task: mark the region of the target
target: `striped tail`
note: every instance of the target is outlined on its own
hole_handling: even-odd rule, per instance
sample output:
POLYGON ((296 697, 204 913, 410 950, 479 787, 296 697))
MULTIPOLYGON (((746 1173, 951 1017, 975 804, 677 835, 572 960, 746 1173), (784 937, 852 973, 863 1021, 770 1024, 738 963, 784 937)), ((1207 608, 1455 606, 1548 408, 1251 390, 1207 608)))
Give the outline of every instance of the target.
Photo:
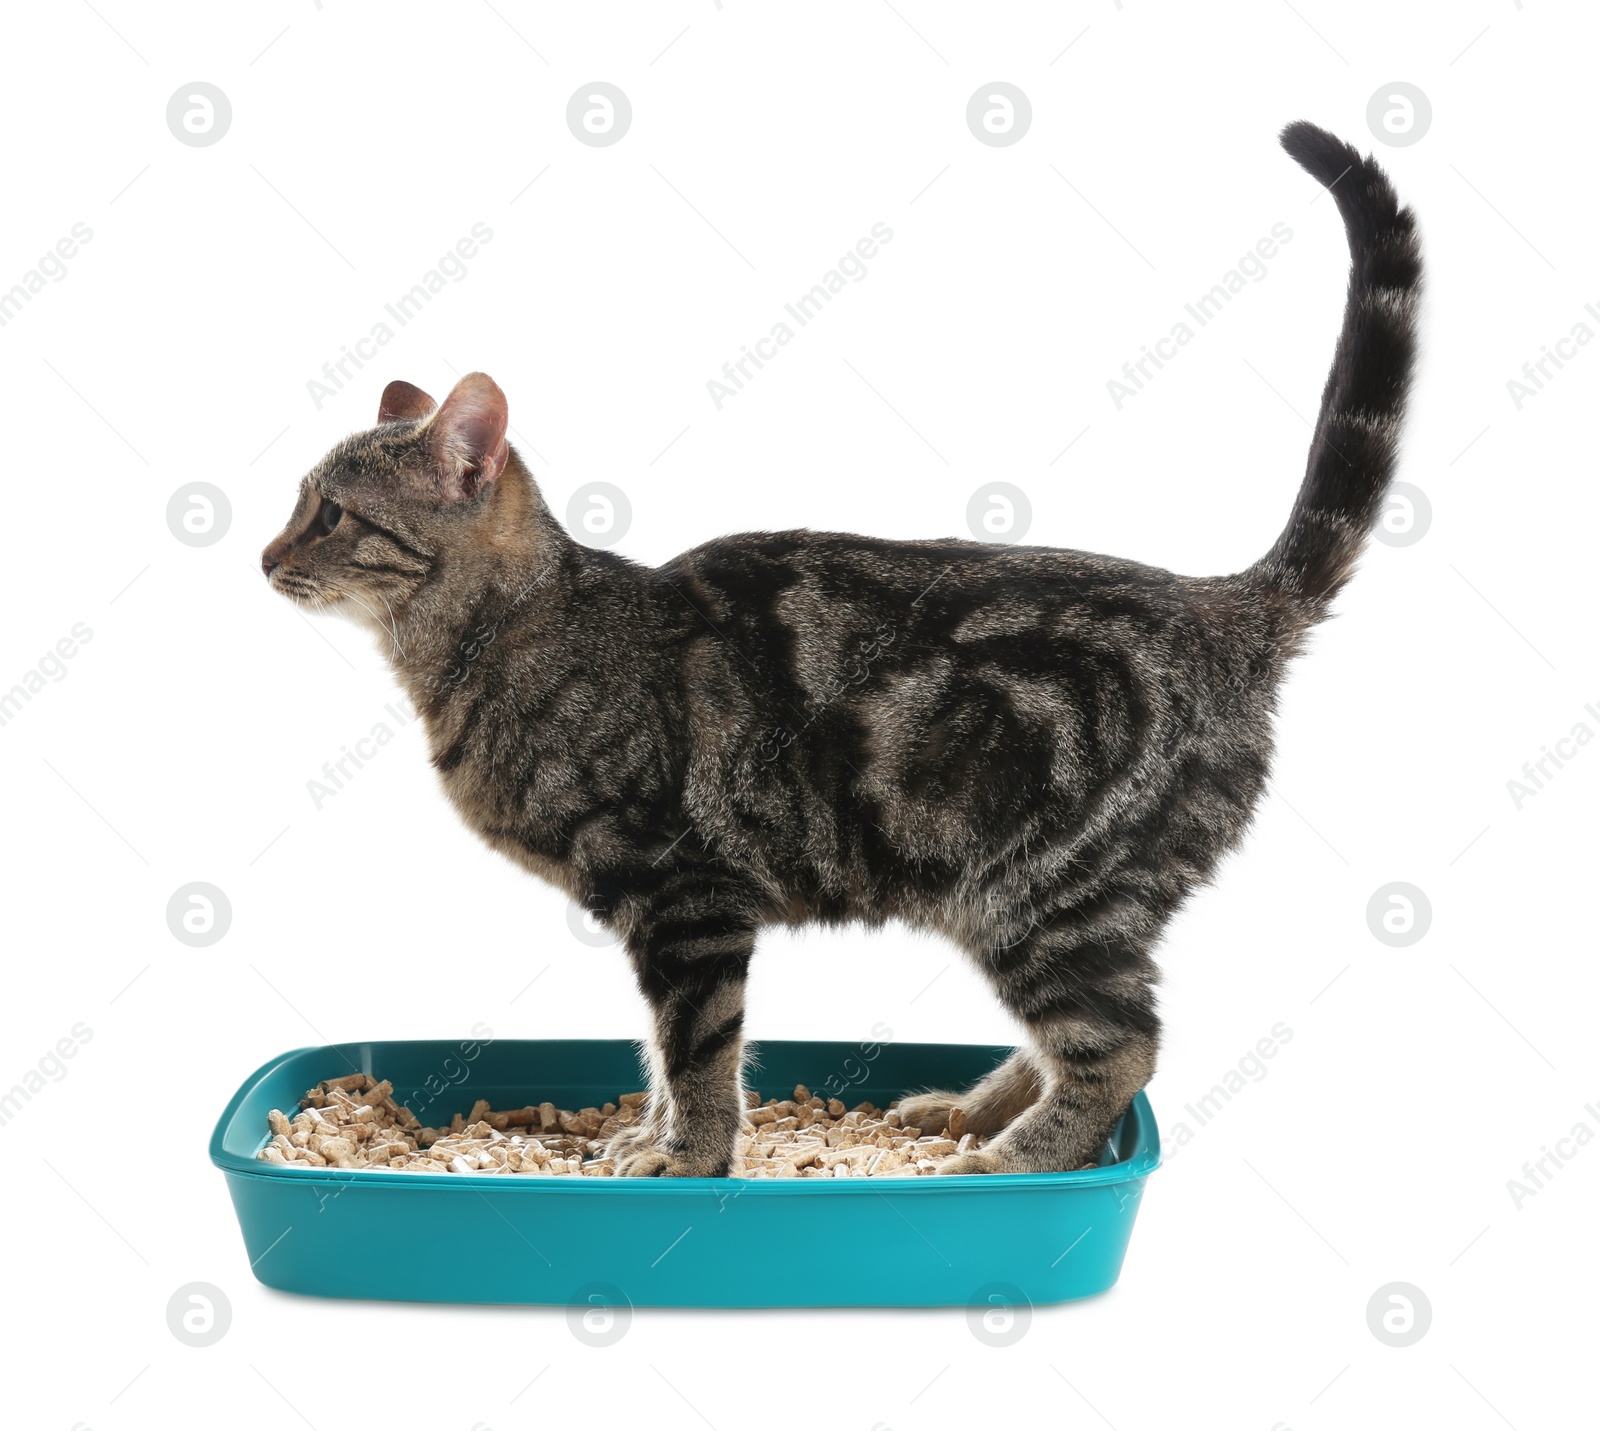
POLYGON ((1310 449, 1306 473, 1288 524, 1271 550, 1244 575, 1276 603, 1289 607, 1300 630, 1320 619, 1350 576, 1379 512, 1396 463, 1399 436, 1416 348, 1416 315, 1422 279, 1420 248, 1412 211, 1400 207, 1391 184, 1377 164, 1331 134, 1303 121, 1288 125, 1280 135, 1284 149, 1330 192, 1345 223, 1352 261, 1345 312, 1310 449))

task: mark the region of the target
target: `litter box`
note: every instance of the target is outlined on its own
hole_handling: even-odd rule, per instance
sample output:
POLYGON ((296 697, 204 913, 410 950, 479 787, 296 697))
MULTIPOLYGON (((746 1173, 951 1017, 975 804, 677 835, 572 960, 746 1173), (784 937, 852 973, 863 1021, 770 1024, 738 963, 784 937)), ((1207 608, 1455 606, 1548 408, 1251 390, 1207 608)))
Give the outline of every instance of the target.
MULTIPOLYGON (((469 1040, 356 1042, 294 1050, 264 1064, 234 1094, 211 1136, 210 1158, 224 1172, 254 1276, 269 1287, 312 1296, 428 1302, 606 1307, 995 1306, 1055 1303, 1105 1292, 1119 1277, 1146 1178, 1160 1163, 1159 1137, 1149 1102, 1141 1092, 1110 1137, 1097 1168, 1063 1173, 891 1178, 645 1179, 298 1169, 258 1161, 271 1107, 293 1112, 308 1087, 355 1070, 393 1081, 397 1099, 434 1127, 484 1097, 499 1109, 545 1100, 570 1108, 600 1104, 646 1084, 635 1043, 624 1040, 469 1040)), ((787 1098, 798 1082, 853 1105, 867 1099, 881 1106, 913 1089, 968 1086, 1012 1053, 1011 1048, 958 1044, 766 1041, 756 1048, 747 1081, 766 1097, 787 1098)))

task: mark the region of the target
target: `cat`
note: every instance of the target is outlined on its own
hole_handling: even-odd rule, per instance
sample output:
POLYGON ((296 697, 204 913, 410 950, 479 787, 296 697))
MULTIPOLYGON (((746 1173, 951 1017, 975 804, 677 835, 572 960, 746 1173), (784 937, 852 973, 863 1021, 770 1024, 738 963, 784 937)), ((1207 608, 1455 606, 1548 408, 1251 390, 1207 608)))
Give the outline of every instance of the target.
POLYGON ((959 1105, 968 1130, 996 1136, 941 1163, 946 1174, 1054 1172, 1090 1165, 1157 1061, 1154 948, 1172 914, 1241 839, 1268 777, 1276 694, 1288 664, 1351 574, 1390 482, 1414 353, 1422 267, 1415 222, 1374 160, 1305 121, 1282 131, 1282 145, 1334 197, 1353 253, 1346 308, 1302 484, 1286 528, 1263 559, 1234 576, 1195 578, 1078 551, 945 540, 893 541, 804 530, 717 538, 653 569, 573 541, 507 439, 507 398, 486 374, 462 377, 441 405, 403 380, 384 389, 376 427, 342 441, 305 477, 292 517, 261 557, 271 587, 302 605, 351 615, 372 628, 425 723, 432 762, 461 818, 492 847, 564 891, 619 936, 652 1014, 648 1115, 609 1146, 619 1176, 728 1176, 742 1118, 744 983, 763 926, 896 920, 949 937, 972 959, 1027 1034, 1026 1044, 972 1089, 915 1093, 900 1104, 904 1122, 937 1133, 959 1105))

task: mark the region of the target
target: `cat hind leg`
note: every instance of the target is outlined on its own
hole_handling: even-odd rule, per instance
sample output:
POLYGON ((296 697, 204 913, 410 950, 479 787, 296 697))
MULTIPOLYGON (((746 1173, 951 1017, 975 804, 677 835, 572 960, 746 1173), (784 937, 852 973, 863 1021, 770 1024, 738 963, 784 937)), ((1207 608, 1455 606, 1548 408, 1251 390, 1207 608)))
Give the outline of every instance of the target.
POLYGON ((980 1150, 954 1155, 939 1166, 942 1174, 1066 1171, 1096 1165, 1108 1137, 1132 1100, 1154 1073, 1160 1035, 1153 991, 1158 975, 1148 953, 1164 920, 1133 897, 1060 907, 1031 925, 1022 939, 988 951, 980 960, 1006 1008, 1028 1028, 1030 1064, 1039 1082, 1035 1097, 980 1150))
POLYGON ((1003 1129, 1035 1101, 1042 1086, 1030 1050, 1019 1049, 966 1092, 932 1091, 911 1094, 901 1099, 899 1105, 902 1126, 918 1126, 925 1135, 945 1132, 952 1109, 962 1109, 965 1131, 987 1136, 1003 1129))

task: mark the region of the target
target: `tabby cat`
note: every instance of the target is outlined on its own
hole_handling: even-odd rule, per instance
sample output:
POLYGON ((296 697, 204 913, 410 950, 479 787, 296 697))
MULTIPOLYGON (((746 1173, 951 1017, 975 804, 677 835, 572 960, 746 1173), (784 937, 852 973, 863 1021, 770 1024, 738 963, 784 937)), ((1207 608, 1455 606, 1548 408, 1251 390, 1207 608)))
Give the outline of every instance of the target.
POLYGON ((507 439, 507 398, 487 375, 464 376, 441 405, 402 380, 384 389, 376 427, 342 441, 306 476, 290 521, 261 557, 270 585, 303 606, 347 613, 374 629, 425 723, 433 763, 461 817, 495 849, 563 890, 619 936, 653 1015, 649 1114, 611 1147, 623 1176, 726 1176, 741 1122, 744 988, 758 931, 771 924, 899 921, 948 936, 968 954, 1027 1033, 1026 1046, 973 1088, 908 1097, 905 1120, 936 1131, 958 1104, 968 1129, 999 1136, 941 1164, 951 1174, 1058 1171, 1090 1164, 1157 1061, 1154 948, 1172 914, 1241 839, 1268 776, 1276 693, 1288 664, 1351 574, 1390 480, 1413 356, 1421 270, 1415 223, 1374 161, 1303 121, 1283 131, 1283 146, 1334 197, 1353 251, 1347 305, 1301 488, 1287 527, 1264 558, 1233 576, 1194 578, 1078 551, 942 540, 899 542, 806 530, 721 537, 652 569, 572 540, 507 439))

